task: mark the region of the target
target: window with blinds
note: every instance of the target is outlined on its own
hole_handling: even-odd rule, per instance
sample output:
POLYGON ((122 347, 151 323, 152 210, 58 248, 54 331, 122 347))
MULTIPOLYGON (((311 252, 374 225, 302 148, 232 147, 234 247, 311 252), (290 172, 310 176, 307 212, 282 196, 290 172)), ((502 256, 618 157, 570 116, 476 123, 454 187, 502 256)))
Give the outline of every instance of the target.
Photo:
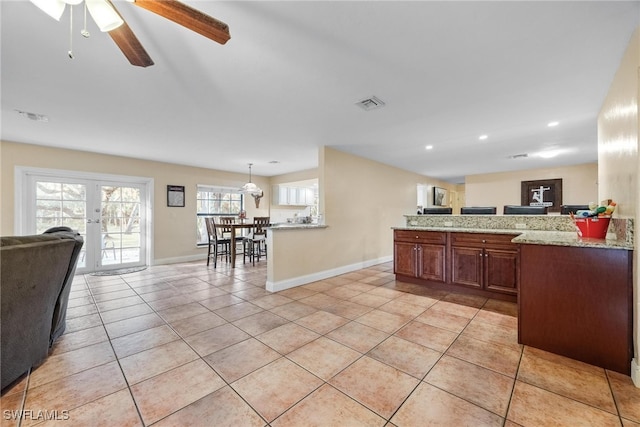
POLYGON ((197 211, 197 245, 205 245, 208 243, 207 238, 207 233, 204 218, 208 216, 237 216, 243 209, 243 205, 244 197, 237 188, 203 185, 198 185, 196 193, 197 211))

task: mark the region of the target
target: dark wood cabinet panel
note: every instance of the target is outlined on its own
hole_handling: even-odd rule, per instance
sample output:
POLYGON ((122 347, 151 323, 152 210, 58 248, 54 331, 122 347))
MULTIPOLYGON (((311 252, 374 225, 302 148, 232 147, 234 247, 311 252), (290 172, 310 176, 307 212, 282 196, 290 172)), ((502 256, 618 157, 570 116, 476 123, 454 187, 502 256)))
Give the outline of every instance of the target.
POLYGON ((517 245, 510 241, 518 235, 516 234, 501 234, 479 233, 468 233, 456 232, 451 234, 451 246, 476 247, 491 247, 496 249, 517 250, 517 245))
POLYGON ((394 247, 394 273, 402 275, 411 276, 415 275, 416 267, 415 257, 416 249, 416 245, 412 243, 400 242, 395 242, 394 247))
POLYGON ((419 231, 399 230, 394 231, 394 240, 396 241, 437 244, 445 245, 447 240, 447 233, 434 231, 419 231))
POLYGON ((519 324, 519 342, 528 345, 629 375, 631 359, 633 355, 632 324, 632 267, 633 251, 613 249, 536 245, 521 245, 520 255, 519 324))
POLYGON ((451 282, 455 284, 480 288, 482 287, 482 281, 483 249, 479 248, 456 247, 452 247, 451 252, 451 282))
POLYGON ((446 245, 427 245, 423 244, 418 247, 418 255, 419 259, 418 266, 417 277, 428 280, 441 282, 445 282, 446 260, 446 245))
POLYGON ((517 251, 510 251, 491 249, 485 249, 484 260, 485 280, 484 282, 487 289, 501 292, 510 293, 516 295, 518 291, 519 256, 517 251))
POLYGON ((394 230, 394 272, 399 279, 439 289, 502 299, 515 302, 518 288, 518 246, 510 242, 516 234, 470 233, 409 230, 394 230))
POLYGON ((396 231, 394 238, 394 274, 433 281, 442 282, 446 281, 446 234, 438 232, 420 232, 396 231))
POLYGON ((517 295, 518 283, 519 249, 517 245, 510 241, 516 236, 509 234, 451 233, 451 267, 452 283, 460 285, 474 287, 490 291, 517 295))

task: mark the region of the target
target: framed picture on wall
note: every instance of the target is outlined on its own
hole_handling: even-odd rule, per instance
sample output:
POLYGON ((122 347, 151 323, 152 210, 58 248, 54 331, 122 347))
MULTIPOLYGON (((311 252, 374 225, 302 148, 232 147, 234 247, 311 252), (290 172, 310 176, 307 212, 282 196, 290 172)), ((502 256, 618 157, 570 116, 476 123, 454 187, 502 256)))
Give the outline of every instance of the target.
POLYGON ((560 212, 562 203, 562 178, 558 179, 553 179, 526 181, 521 181, 521 205, 532 206, 544 206, 548 208, 546 212, 560 212))
POLYGON ((167 185, 167 207, 185 207, 185 186, 167 185))
POLYGON ((439 187, 434 187, 433 194, 433 202, 434 206, 447 206, 447 190, 439 187))

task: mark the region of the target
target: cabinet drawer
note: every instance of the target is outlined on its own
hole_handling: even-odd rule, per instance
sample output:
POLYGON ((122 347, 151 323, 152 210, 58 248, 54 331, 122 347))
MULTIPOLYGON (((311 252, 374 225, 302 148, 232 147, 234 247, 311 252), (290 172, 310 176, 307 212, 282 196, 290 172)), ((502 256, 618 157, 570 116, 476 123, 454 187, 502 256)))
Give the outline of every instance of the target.
POLYGON ((494 234, 472 233, 451 233, 451 242, 452 246, 479 247, 490 247, 500 249, 508 249, 517 250, 517 245, 510 241, 518 235, 514 234, 494 234))
POLYGON ((442 232, 432 231, 423 231, 401 230, 394 230, 394 241, 412 242, 419 243, 442 244, 442 245, 446 244, 446 233, 442 232))

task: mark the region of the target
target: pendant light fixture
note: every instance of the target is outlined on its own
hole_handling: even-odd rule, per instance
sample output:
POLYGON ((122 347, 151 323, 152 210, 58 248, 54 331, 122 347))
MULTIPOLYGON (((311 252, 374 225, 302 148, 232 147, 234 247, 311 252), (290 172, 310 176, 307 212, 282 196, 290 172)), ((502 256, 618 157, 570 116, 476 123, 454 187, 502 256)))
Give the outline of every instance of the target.
POLYGON ((251 171, 252 163, 248 163, 249 169, 249 182, 245 184, 240 188, 240 192, 243 193, 254 195, 260 195, 263 191, 256 184, 252 183, 251 178, 252 178, 251 171))

